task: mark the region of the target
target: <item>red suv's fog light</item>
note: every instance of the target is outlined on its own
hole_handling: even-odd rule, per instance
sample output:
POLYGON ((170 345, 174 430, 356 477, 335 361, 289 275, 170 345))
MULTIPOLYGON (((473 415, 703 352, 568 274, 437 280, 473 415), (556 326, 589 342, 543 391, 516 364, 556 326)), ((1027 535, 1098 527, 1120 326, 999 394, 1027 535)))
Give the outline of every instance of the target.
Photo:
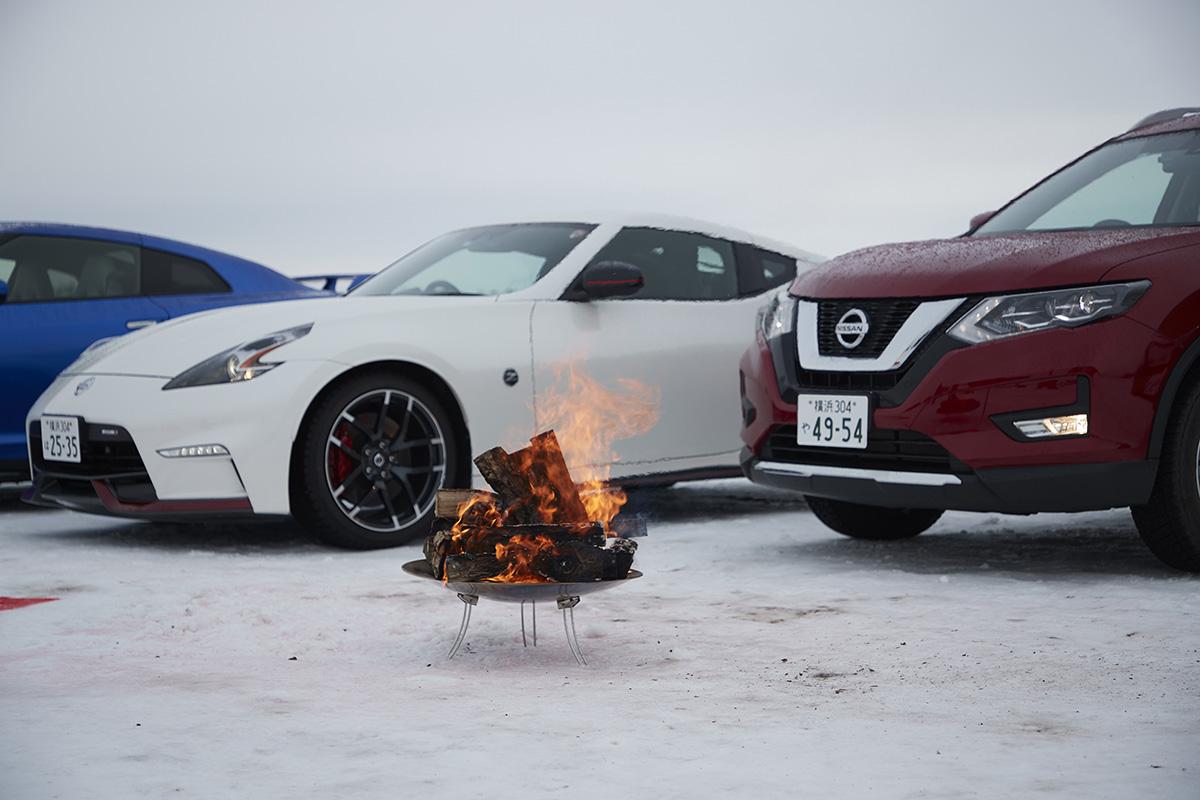
POLYGON ((1082 436, 1088 434, 1088 414, 1077 414, 1016 421, 1012 424, 1025 436, 1031 438, 1037 438, 1067 436, 1082 436))

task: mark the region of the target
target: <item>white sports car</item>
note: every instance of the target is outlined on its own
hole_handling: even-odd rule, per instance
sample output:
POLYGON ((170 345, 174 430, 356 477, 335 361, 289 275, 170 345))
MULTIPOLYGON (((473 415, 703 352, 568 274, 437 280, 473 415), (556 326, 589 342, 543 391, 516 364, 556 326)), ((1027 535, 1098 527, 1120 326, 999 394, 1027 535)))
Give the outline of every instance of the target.
POLYGON ((603 221, 504 224, 455 231, 430 241, 342 297, 229 308, 185 317, 94 346, 63 372, 35 404, 27 420, 34 485, 27 500, 103 514, 172 519, 227 514, 296 515, 332 544, 364 548, 396 545, 427 531, 438 488, 480 484, 470 454, 498 444, 514 450, 545 424, 544 404, 566 364, 577 363, 600 385, 636 380, 654 389, 661 400, 659 420, 649 431, 617 444, 610 478, 622 484, 663 482, 738 473, 740 399, 735 375, 764 293, 821 258, 778 242, 699 222, 642 217, 603 221))

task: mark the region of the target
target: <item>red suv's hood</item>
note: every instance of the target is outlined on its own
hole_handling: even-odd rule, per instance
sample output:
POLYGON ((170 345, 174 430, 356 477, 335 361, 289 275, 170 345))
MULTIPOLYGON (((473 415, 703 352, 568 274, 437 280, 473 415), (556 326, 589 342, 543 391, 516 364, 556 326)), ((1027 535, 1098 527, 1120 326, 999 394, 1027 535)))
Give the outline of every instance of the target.
POLYGON ((1159 252, 1200 243, 1200 233, 1193 229, 1155 229, 1074 231, 985 236, 882 245, 844 254, 798 276, 790 292, 797 296, 821 298, 944 297, 1085 284, 1100 281, 1105 273, 1124 262, 1159 252))

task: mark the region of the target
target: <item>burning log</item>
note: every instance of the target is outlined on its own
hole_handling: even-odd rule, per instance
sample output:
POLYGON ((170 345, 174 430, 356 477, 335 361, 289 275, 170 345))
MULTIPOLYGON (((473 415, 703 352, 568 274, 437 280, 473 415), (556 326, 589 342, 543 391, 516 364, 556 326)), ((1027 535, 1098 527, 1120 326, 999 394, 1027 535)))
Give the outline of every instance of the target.
POLYGON ((485 516, 491 510, 500 508, 499 497, 493 493, 479 490, 463 489, 440 489, 436 495, 434 516, 438 519, 457 521, 461 518, 468 524, 488 524, 485 516))
POLYGON ((609 515, 603 516, 604 522, 589 520, 588 509, 571 475, 553 430, 534 436, 529 447, 510 454, 498 446, 477 456, 474 462, 495 493, 466 490, 444 490, 438 495, 433 529, 425 544, 425 555, 434 576, 455 582, 581 582, 622 579, 628 575, 637 543, 618 539, 608 548, 606 530, 609 515))
POLYGON ((483 581, 505 572, 505 566, 495 555, 463 553, 447 556, 444 563, 444 576, 447 581, 464 582, 474 582, 483 581))
MULTIPOLYGON (((448 571, 448 560, 455 555, 495 555, 498 547, 509 547, 515 539, 541 542, 546 548, 569 548, 577 544, 596 550, 604 550, 606 542, 603 526, 598 523, 567 525, 542 524, 507 526, 472 526, 456 525, 447 520, 438 520, 426 541, 424 553, 434 575, 443 575, 443 567, 448 571)), ((493 576, 505 570, 501 567, 493 576)))
POLYGON ((435 574, 440 574, 448 581, 471 582, 499 580, 503 582, 514 573, 513 565, 508 558, 510 550, 528 549, 528 563, 524 572, 526 576, 515 582, 588 582, 600 580, 621 580, 628 576, 637 544, 629 540, 614 540, 611 547, 596 546, 594 542, 564 537, 552 546, 527 547, 523 539, 528 534, 512 534, 493 552, 465 552, 445 555, 440 568, 435 565, 435 574))
POLYGON ((605 551, 606 556, 603 575, 604 580, 617 580, 624 579, 628 574, 632 566, 634 555, 637 549, 637 543, 628 539, 615 539, 605 551))
POLYGON ((521 465, 530 482, 532 493, 541 501, 543 514, 549 513, 551 518, 543 521, 557 523, 589 522, 586 509, 580 497, 578 488, 572 479, 554 431, 547 431, 532 438, 530 446, 511 455, 510 459, 521 465))
POLYGON ((532 438, 530 446, 511 454, 497 446, 476 457, 475 463, 488 484, 492 486, 506 510, 507 521, 519 524, 546 523, 577 523, 589 521, 578 488, 572 479, 554 431, 546 431, 532 438))

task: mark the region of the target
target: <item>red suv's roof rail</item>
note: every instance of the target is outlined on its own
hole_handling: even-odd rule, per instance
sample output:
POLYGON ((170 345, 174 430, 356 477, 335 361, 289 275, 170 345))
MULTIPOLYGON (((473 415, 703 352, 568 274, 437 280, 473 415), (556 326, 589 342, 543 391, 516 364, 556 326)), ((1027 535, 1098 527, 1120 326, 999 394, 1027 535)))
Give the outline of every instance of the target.
POLYGON ((1131 132, 1146 127, 1183 118, 1183 117, 1195 114, 1200 114, 1200 107, 1180 107, 1160 111, 1149 115, 1140 120, 1131 127, 1128 132, 1131 132))

